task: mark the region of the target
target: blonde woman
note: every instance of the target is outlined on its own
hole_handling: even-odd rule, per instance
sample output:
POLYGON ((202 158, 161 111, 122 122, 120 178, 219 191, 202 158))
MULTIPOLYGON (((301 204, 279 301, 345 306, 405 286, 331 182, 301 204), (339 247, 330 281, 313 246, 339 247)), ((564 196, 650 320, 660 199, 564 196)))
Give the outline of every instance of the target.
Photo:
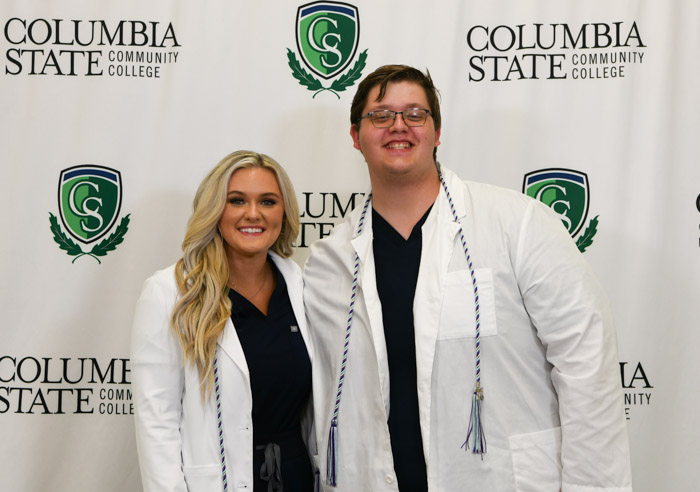
POLYGON ((312 428, 307 414, 311 390, 311 348, 302 305, 302 279, 299 267, 289 258, 299 227, 298 206, 290 180, 282 168, 268 156, 242 150, 226 156, 204 179, 196 194, 183 245, 183 256, 175 265, 156 273, 145 282, 135 313, 131 356, 137 442, 144 492, 248 490, 259 491, 313 491, 313 470, 305 442, 312 428))

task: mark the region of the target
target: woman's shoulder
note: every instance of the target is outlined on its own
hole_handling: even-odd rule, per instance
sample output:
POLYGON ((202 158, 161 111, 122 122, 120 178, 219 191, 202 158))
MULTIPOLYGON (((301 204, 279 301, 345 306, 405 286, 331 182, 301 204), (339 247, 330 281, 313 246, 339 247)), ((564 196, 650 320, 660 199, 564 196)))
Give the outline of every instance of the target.
POLYGON ((145 280, 143 284, 143 291, 158 291, 165 295, 177 293, 177 283, 175 275, 175 270, 176 264, 173 264, 165 268, 156 271, 145 280))
POLYGON ((156 271, 149 277, 148 277, 147 281, 153 281, 158 283, 162 283, 175 282, 175 270, 176 264, 172 264, 165 268, 156 271))

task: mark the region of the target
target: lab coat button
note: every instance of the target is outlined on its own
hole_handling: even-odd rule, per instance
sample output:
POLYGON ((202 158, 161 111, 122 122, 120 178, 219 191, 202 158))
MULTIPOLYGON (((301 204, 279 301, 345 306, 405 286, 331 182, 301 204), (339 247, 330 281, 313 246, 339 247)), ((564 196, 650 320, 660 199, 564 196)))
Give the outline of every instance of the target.
POLYGON ((387 475, 386 478, 386 482, 390 484, 392 484, 394 481, 394 477, 390 475, 387 475))

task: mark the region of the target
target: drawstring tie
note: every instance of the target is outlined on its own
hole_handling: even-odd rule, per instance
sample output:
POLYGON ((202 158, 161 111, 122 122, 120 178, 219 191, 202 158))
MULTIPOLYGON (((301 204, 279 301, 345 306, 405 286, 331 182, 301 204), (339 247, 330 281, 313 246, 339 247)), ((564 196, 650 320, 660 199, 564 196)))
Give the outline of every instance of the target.
POLYGON ((283 490, 281 471, 281 454, 279 445, 275 443, 269 443, 265 445, 256 446, 255 450, 264 450, 264 462, 260 469, 260 478, 263 480, 268 482, 267 492, 282 492, 283 490))

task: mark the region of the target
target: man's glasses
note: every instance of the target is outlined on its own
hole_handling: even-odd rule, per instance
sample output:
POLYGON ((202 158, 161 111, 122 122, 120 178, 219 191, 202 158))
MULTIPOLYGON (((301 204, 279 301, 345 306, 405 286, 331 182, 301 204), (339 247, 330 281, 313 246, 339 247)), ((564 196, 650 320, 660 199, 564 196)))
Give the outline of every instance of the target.
POLYGON ((402 111, 380 110, 370 112, 362 116, 360 119, 369 118, 371 119, 373 125, 377 128, 384 128, 391 127, 394 123, 397 115, 401 114, 405 124, 410 127, 416 127, 424 125, 430 112, 428 109, 415 108, 402 111))

